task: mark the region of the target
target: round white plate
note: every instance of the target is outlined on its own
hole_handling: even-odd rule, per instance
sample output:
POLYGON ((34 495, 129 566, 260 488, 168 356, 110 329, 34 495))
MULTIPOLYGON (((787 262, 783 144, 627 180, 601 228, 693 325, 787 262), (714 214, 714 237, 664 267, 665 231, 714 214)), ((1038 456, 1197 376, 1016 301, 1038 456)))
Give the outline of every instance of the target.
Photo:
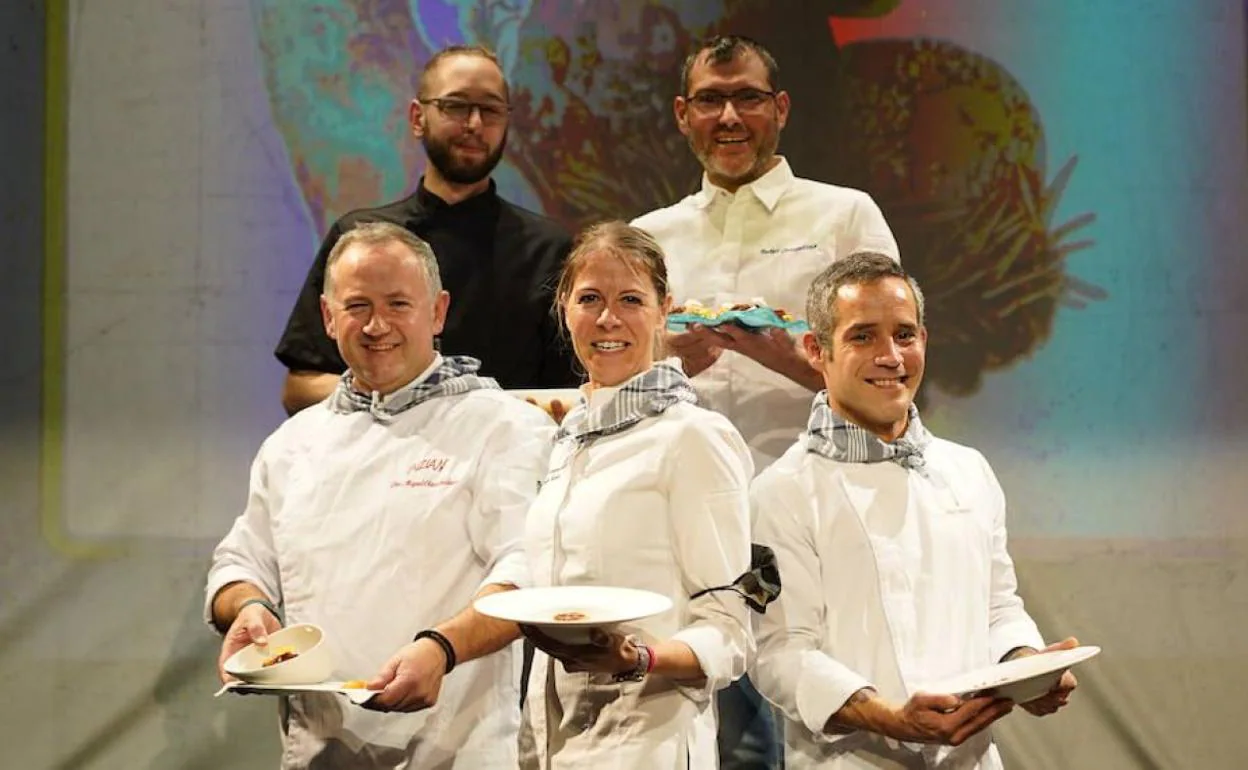
POLYGON ((476 600, 473 605, 478 612, 498 619, 545 628, 586 628, 606 626, 651 617, 667 611, 673 606, 670 598, 653 592, 628 588, 593 586, 557 586, 552 587, 519 589, 492 594, 476 600), (565 613, 576 613, 579 618, 560 620, 555 617, 565 613))
POLYGON ((967 696, 990 690, 1000 697, 1008 698, 1018 703, 1025 703, 1049 692, 1059 679, 1064 671, 1099 654, 1102 648, 1096 646, 1081 646, 1070 650, 1062 650, 1023 657, 968 672, 920 686, 916 689, 926 692, 967 696))

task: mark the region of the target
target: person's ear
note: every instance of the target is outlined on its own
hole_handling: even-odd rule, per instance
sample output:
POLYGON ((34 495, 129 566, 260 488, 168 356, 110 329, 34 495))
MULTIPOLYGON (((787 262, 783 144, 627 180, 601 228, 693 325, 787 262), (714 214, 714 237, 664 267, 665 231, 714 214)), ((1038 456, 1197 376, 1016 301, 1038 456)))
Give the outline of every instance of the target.
POLYGON ((688 137, 691 130, 688 124, 688 104, 686 100, 683 96, 676 96, 674 100, 673 107, 674 114, 678 129, 682 135, 688 137))
POLYGON ((776 94, 775 100, 777 112, 778 128, 783 129, 786 125, 790 110, 791 104, 789 94, 785 91, 781 91, 776 94))
POLYGON ((821 369, 825 359, 825 352, 812 331, 806 331, 802 337, 802 347, 811 366, 817 369, 821 369))
POLYGON ((423 106, 418 99, 413 99, 409 106, 409 123, 413 136, 419 139, 424 137, 424 121, 426 117, 423 106))
POLYGON ((433 335, 436 336, 441 334, 443 330, 449 307, 450 296, 447 291, 443 290, 438 293, 433 304, 433 335))
POLYGON ((323 293, 320 297, 320 307, 322 319, 328 337, 336 341, 337 339, 335 322, 329 306, 329 301, 323 293))

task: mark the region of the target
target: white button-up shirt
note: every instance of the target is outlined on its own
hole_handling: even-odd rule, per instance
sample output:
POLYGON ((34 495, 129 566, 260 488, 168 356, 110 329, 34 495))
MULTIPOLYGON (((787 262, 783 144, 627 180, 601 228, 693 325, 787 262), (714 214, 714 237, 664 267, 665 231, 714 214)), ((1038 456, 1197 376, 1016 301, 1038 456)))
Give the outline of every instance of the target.
MULTIPOLYGON (((539 651, 530 677, 521 752, 523 767, 659 770, 716 769, 716 727, 711 694, 742 675, 753 646, 746 604, 734 592, 712 592, 690 601, 690 595, 702 589, 729 584, 748 569, 750 558, 748 486, 753 470, 747 447, 735 429, 721 416, 682 401, 622 432, 604 436, 577 450, 562 441, 552 452, 550 469, 526 522, 525 550, 535 585, 603 585, 649 590, 673 598, 670 611, 623 627, 648 642, 674 639, 689 645, 706 675, 705 687, 689 688, 654 675, 640 682, 613 683, 608 675, 570 674, 539 651)), ((618 389, 598 389, 591 394, 590 409, 601 409, 618 389)))
MULTIPOLYGON (((253 464, 248 506, 216 549, 206 588, 208 617, 212 597, 229 582, 247 580, 284 605, 287 623, 310 622, 325 628, 335 664, 331 679, 372 679, 385 661, 418 632, 459 613, 485 584, 522 582, 528 577, 520 545, 525 515, 547 463, 553 425, 542 412, 499 390, 476 390, 460 395, 433 398, 401 413, 389 424, 378 423, 368 412, 334 413, 323 402, 292 417, 267 439, 253 464)), ((282 768, 515 768, 517 760, 519 655, 511 648, 498 654, 459 665, 444 681, 436 707, 415 714, 371 713, 333 694, 292 696, 284 727, 282 768)))
POLYGON ((854 464, 832 461, 796 445, 754 481, 751 492, 757 541, 775 549, 783 581, 782 595, 759 622, 759 656, 749 672, 758 689, 786 713, 786 768, 998 768, 1001 762, 986 730, 956 748, 901 744, 864 732, 825 734, 824 725, 855 691, 870 685, 892 703, 904 703, 919 685, 997 662, 1016 646, 1044 647, 1041 637, 1017 593, 1014 568, 1006 547, 1005 503, 1002 491, 986 460, 977 451, 937 438, 925 450, 926 468, 913 472, 893 463, 854 464))
MULTIPOLYGON (((704 176, 701 190, 671 206, 641 216, 632 223, 654 235, 666 255, 671 294, 677 304, 693 299, 711 308, 759 298, 804 319, 806 294, 815 276, 835 260, 866 249, 898 258, 898 247, 877 205, 865 192, 795 177, 783 157, 775 168, 733 194, 711 184, 704 176)), ((795 439, 805 425, 812 393, 791 380, 733 352, 727 350, 716 363, 693 379, 702 405, 728 416, 750 445, 757 467, 762 468, 777 458, 795 439)))

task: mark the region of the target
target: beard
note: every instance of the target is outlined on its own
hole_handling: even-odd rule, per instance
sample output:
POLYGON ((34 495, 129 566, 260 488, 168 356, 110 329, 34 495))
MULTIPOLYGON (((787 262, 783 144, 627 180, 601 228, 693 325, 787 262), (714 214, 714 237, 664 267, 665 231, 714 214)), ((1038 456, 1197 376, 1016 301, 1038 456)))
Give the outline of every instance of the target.
POLYGON ((505 130, 497 148, 478 161, 465 162, 456 159, 453 154, 453 142, 446 140, 432 138, 427 134, 422 137, 422 143, 428 160, 448 182, 464 185, 476 184, 489 176, 501 160, 506 145, 507 135, 505 130))
MULTIPOLYGON (((685 138, 690 149, 706 173, 738 185, 748 184, 756 180, 769 170, 778 149, 779 137, 778 133, 762 136, 757 146, 752 148, 753 156, 748 165, 742 166, 732 162, 722 163, 715 155, 715 139, 713 134, 704 140, 695 138, 692 134, 685 138)), ((755 140, 753 133, 749 141, 755 140)))

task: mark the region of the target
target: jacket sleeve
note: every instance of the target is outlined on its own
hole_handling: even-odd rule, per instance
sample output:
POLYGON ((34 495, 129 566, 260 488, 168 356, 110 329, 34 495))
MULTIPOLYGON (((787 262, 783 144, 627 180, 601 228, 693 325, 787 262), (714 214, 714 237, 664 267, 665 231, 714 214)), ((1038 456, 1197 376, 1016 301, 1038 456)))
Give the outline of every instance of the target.
POLYGON ((1035 623, 1025 609, 1023 601, 1017 592, 1018 585, 1012 559, 1007 549, 1006 504, 1003 491, 986 459, 979 455, 988 486, 993 509, 990 601, 989 606, 989 642, 992 660, 999 661, 1014 648, 1025 646, 1039 650, 1044 648, 1043 639, 1035 623))
POLYGON ((818 513, 812 509, 812 496, 803 492, 797 480, 772 471, 756 480, 750 492, 757 541, 775 551, 782 582, 781 594, 759 621, 758 656, 749 673, 757 689, 791 719, 801 723, 816 737, 834 742, 853 734, 825 734, 826 723, 856 692, 872 683, 824 651, 825 616, 828 611, 823 588, 823 575, 827 566, 820 563, 818 513))
MULTIPOLYGON (((668 488, 674 548, 683 589, 687 597, 705 588, 729 585, 749 568, 751 550, 748 503, 748 484, 754 468, 747 447, 737 431, 722 417, 706 411, 707 420, 691 423, 678 437, 671 456, 680 460, 669 464, 668 488)), ((703 700, 743 675, 754 648, 747 604, 733 591, 712 591, 688 602, 683 626, 672 638, 688 645, 698 659, 706 678, 702 687, 682 688, 692 697, 703 700)))
POLYGON ((486 565, 487 573, 479 589, 491 584, 527 585, 530 581, 522 545, 526 513, 536 495, 538 486, 547 468, 555 427, 552 421, 539 409, 517 402, 490 414, 495 426, 486 445, 490 448, 477 467, 474 489, 476 499, 469 521, 469 537, 476 556, 486 565))
POLYGON ((276 494, 269 486, 269 458, 273 451, 274 437, 270 437, 261 448, 251 467, 248 496, 245 509, 236 519, 228 533, 215 548, 205 587, 204 620, 212 625, 212 603, 218 592, 228 584, 241 581, 256 585, 274 604, 281 603, 282 595, 276 553, 273 542, 271 524, 271 507, 276 494))

